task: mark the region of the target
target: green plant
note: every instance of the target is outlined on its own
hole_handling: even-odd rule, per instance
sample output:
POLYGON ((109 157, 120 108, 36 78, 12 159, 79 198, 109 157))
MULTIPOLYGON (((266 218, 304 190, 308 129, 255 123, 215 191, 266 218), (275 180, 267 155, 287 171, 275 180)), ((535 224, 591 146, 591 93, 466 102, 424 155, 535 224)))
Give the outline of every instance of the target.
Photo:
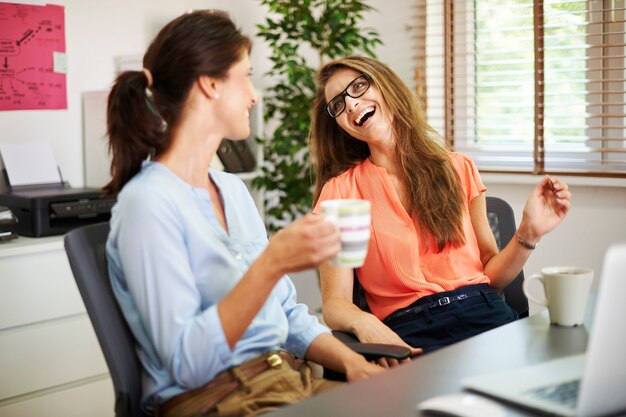
POLYGON ((264 163, 261 169, 262 174, 253 180, 253 187, 265 190, 265 208, 268 230, 275 231, 311 209, 313 180, 307 147, 307 136, 310 124, 310 108, 315 96, 315 68, 327 60, 359 53, 375 56, 374 49, 381 41, 377 32, 370 28, 359 28, 364 12, 375 10, 363 1, 351 0, 261 0, 261 4, 269 7, 270 17, 266 18, 265 24, 258 25, 259 36, 267 41, 271 49, 272 68, 266 75, 276 82, 264 92, 265 120, 275 127, 270 138, 258 139, 264 149, 264 163), (317 61, 311 67, 309 60, 317 61), (306 53, 314 58, 307 60, 306 53))

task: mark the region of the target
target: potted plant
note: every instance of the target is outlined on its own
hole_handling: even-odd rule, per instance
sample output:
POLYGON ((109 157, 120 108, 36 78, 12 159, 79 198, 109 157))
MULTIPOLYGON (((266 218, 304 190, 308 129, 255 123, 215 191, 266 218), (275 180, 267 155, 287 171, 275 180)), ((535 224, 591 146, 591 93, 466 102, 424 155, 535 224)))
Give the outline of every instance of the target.
POLYGON ((269 15, 263 24, 258 25, 259 36, 267 41, 271 49, 272 68, 266 75, 275 80, 275 84, 264 92, 264 118, 274 128, 270 138, 259 138, 264 150, 264 162, 259 176, 253 180, 253 186, 265 192, 265 210, 267 227, 272 233, 312 209, 312 195, 313 173, 310 167, 307 140, 310 123, 310 108, 315 96, 315 72, 317 67, 327 60, 359 53, 375 56, 374 49, 381 41, 377 32, 370 28, 360 28, 364 13, 374 9, 363 1, 355 0, 261 0, 262 5, 269 6, 269 15), (307 52, 314 58, 306 59, 307 52))

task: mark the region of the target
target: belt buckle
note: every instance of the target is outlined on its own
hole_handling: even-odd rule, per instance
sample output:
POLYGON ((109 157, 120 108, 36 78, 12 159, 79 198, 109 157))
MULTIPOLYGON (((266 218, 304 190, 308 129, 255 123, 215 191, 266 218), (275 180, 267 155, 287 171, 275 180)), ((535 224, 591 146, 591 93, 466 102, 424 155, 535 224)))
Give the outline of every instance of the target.
POLYGON ((437 302, 439 306, 442 306, 450 304, 450 298, 446 296, 447 297, 444 297, 440 298, 437 302))
POLYGON ((273 353, 267 357, 266 361, 271 368, 275 368, 279 366, 283 363, 283 360, 278 353, 273 353))

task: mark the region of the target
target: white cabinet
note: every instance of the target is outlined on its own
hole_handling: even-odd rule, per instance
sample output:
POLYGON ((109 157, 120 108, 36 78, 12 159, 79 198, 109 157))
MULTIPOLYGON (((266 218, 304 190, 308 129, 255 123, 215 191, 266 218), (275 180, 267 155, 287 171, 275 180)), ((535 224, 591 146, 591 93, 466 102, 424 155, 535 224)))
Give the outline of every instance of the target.
POLYGON ((41 238, 21 238, 0 244, 0 417, 42 416, 51 417, 85 416, 96 417, 110 417, 114 415, 114 393, 106 364, 73 277, 63 246, 63 236, 41 238))

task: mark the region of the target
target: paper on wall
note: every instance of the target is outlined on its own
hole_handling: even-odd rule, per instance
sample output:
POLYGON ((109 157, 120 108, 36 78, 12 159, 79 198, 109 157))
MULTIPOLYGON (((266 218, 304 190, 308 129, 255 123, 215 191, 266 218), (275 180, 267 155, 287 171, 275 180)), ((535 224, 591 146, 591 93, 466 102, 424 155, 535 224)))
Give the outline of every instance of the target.
POLYGON ((19 4, 0 1, 0 111, 9 110, 26 110, 67 109, 67 91, 65 31, 65 10, 63 6, 46 4, 46 5, 19 4))

